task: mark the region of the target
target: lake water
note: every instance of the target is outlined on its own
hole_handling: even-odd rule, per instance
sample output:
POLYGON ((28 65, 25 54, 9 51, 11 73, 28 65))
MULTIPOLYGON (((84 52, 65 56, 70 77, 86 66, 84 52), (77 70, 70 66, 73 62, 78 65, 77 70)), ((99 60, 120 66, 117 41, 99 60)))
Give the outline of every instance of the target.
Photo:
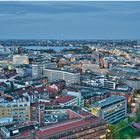
POLYGON ((56 51, 60 51, 64 49, 69 49, 74 48, 72 49, 76 48, 74 49, 79 48, 81 47, 74 47, 66 46, 68 47, 64 46, 21 46, 24 48, 30 50, 45 50, 52 49, 56 51))

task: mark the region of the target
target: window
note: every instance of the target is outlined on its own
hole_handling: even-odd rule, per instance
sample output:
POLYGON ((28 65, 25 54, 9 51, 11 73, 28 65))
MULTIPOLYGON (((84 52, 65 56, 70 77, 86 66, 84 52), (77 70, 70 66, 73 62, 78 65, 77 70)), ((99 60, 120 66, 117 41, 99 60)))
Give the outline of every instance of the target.
POLYGON ((18 107, 18 105, 16 104, 14 104, 13 107, 18 107))
POLYGON ((11 107, 11 104, 7 104, 7 107, 11 107))

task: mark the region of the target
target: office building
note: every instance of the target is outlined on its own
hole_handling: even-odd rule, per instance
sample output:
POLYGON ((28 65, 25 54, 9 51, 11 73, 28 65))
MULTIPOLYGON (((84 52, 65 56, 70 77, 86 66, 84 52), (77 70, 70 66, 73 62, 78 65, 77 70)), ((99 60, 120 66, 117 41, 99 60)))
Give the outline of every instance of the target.
POLYGON ((43 70, 43 66, 38 64, 32 64, 32 77, 35 78, 40 78, 42 74, 43 70))
POLYGON ((124 119, 127 115, 127 101, 125 97, 123 96, 119 96, 115 95, 113 96, 112 96, 103 100, 99 101, 97 101, 94 105, 93 103, 92 108, 91 110, 92 114, 100 117, 107 122, 112 124, 118 122, 122 119, 124 119))
POLYGON ((86 72, 88 70, 92 70, 90 71, 95 72, 99 70, 99 65, 97 64, 88 63, 84 63, 83 65, 82 63, 82 72, 86 72))
POLYGON ((105 79, 103 83, 104 87, 104 88, 111 89, 116 89, 116 83, 112 81, 106 80, 105 79))
POLYGON ((44 75, 48 77, 48 81, 53 82, 51 81, 60 80, 65 80, 66 82, 66 84, 80 83, 80 73, 76 71, 72 70, 74 71, 70 70, 72 71, 68 70, 60 69, 44 69, 43 71, 44 75))
POLYGON ((18 64, 16 65, 25 64, 29 64, 29 59, 27 55, 13 55, 13 64, 18 64))
POLYGON ((20 75, 20 76, 24 76, 25 72, 26 74, 27 69, 22 67, 17 67, 16 69, 16 73, 20 75))
POLYGON ((135 90, 136 90, 140 89, 140 79, 136 78, 130 78, 132 79, 127 79, 126 78, 125 83, 135 90))
POLYGON ((68 90, 67 93, 68 95, 77 97, 78 99, 78 106, 84 106, 84 100, 82 98, 81 92, 80 91, 68 90))

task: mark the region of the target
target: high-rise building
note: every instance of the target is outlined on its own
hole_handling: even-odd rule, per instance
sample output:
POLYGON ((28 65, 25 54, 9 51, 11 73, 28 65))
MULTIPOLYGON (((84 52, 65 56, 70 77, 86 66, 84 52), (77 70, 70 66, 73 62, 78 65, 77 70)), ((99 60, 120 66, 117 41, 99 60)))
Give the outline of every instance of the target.
POLYGON ((13 64, 29 64, 29 59, 27 55, 13 55, 13 64))
POLYGON ((101 117, 102 119, 109 123, 113 123, 111 124, 118 122, 122 119, 124 119, 127 115, 127 101, 125 97, 123 96, 119 96, 115 95, 113 96, 112 96, 103 100, 99 101, 97 101, 94 105, 93 103, 92 109, 91 111, 93 115, 101 117))
POLYGON ((80 81, 80 73, 76 71, 65 70, 59 69, 47 69, 47 68, 43 70, 44 75, 47 76, 49 81, 51 82, 57 80, 65 80, 66 81, 66 85, 67 84, 79 83, 80 81))
POLYGON ((32 77, 35 78, 40 78, 42 74, 43 70, 43 66, 38 64, 32 64, 32 77))

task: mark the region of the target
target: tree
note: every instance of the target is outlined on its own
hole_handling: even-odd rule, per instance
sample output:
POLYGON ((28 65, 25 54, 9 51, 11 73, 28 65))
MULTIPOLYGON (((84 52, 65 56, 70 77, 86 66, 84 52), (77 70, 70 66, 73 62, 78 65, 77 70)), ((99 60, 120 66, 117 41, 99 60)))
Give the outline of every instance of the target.
POLYGON ((128 121, 127 120, 124 120, 120 121, 119 125, 118 123, 119 129, 124 128, 128 126, 128 121))
POLYGON ((137 122, 137 117, 128 117, 128 121, 131 122, 137 122))
POLYGON ((115 131, 115 133, 113 133, 113 139, 120 139, 120 135, 119 131, 115 131))
POLYGON ((126 134, 121 137, 124 139, 131 139, 131 136, 128 134, 126 134))

